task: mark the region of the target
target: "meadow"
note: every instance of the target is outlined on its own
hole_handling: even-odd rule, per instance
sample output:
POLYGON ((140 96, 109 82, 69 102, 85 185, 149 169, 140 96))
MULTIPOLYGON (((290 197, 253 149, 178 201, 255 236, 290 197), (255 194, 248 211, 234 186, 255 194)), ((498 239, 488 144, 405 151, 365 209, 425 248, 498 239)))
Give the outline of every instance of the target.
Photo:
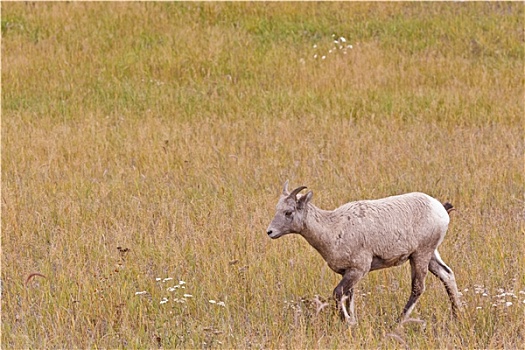
POLYGON ((1 344, 4 349, 35 348, 281 348, 292 349, 343 348, 522 348, 525 341, 524 176, 524 4, 507 2, 393 3, 241 3, 135 2, 112 3, 62 2, 2 2, 1 239, 1 344), (454 321, 444 287, 432 274, 427 277, 426 289, 412 316, 423 321, 397 327, 396 320, 410 294, 410 265, 370 273, 356 286, 358 326, 349 327, 339 321, 330 296, 339 279, 305 240, 294 234, 273 241, 265 234, 285 180, 293 187, 305 185, 314 192, 313 204, 328 210, 352 200, 376 198, 418 190, 455 205, 448 233, 439 253, 455 272, 465 311, 454 321))

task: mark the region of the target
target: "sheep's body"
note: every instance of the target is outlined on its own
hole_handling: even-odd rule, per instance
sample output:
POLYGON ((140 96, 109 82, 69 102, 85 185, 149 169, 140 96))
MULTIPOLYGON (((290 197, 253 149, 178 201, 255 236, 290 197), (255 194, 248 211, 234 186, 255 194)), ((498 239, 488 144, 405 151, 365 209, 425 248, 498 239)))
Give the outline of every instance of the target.
POLYGON ((308 202, 308 214, 306 218, 306 225, 301 234, 324 258, 332 270, 340 274, 349 268, 363 266, 370 266, 370 270, 374 270, 403 264, 414 251, 424 249, 433 252, 442 240, 447 229, 449 221, 449 216, 442 204, 433 198, 422 193, 411 193, 377 200, 360 201, 348 203, 332 211, 321 210, 308 202))
POLYGON ((296 196, 304 187, 300 187, 288 194, 286 182, 280 201, 277 206, 276 216, 268 228, 268 235, 273 239, 289 233, 297 233, 303 236, 323 257, 331 269, 344 277, 334 291, 334 296, 341 313, 341 317, 352 323, 356 322, 353 310, 353 286, 369 271, 400 265, 410 259, 412 270, 412 294, 403 312, 403 317, 407 318, 424 289, 424 280, 428 269, 440 278, 445 285, 455 312, 459 307, 456 285, 453 272, 440 258, 437 248, 444 238, 449 224, 448 212, 452 207, 449 203, 447 208, 434 198, 422 193, 412 193, 375 200, 366 200, 348 203, 332 211, 322 210, 310 203, 312 191, 303 196, 296 196))

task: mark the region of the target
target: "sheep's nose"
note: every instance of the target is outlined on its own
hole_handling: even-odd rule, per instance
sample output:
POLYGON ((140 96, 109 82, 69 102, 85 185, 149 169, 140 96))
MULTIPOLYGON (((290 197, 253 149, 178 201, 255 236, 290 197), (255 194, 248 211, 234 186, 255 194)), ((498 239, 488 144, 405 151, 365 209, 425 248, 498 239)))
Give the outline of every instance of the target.
POLYGON ((268 229, 267 232, 268 235, 270 235, 274 232, 270 229, 268 229))

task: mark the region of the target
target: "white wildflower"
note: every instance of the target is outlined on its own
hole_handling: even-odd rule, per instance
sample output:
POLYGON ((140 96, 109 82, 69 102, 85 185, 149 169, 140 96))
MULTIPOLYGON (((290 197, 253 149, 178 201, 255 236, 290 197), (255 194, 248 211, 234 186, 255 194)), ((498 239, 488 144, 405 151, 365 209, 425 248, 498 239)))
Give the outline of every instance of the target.
POLYGON ((140 292, 135 292, 135 295, 142 295, 147 294, 147 291, 138 291, 140 292))
POLYGON ((509 301, 510 302, 506 302, 505 304, 507 308, 508 307, 512 305, 513 305, 513 303, 509 301))
POLYGON ((186 282, 181 280, 179 281, 179 285, 183 285, 187 283, 186 282))
POLYGON ((321 58, 322 60, 326 59, 326 56, 323 55, 321 58))
POLYGON ((315 50, 317 48, 317 44, 314 44, 313 47, 315 50))
POLYGON ((489 295, 487 293, 483 293, 482 295, 483 297, 487 297, 489 295))
POLYGON ((347 45, 348 50, 349 49, 353 49, 353 45, 347 45))
POLYGON ((209 303, 214 304, 216 304, 216 301, 214 300, 209 300, 209 303))
POLYGON ((193 298, 193 295, 189 294, 184 294, 184 296, 183 294, 184 298, 193 298))
POLYGON ((164 278, 162 281, 162 282, 166 282, 174 279, 170 277, 166 277, 168 278, 164 278))
POLYGON ((514 298, 518 298, 517 297, 514 293, 510 292, 504 292, 500 294, 495 296, 497 298, 504 298, 506 296, 510 296, 514 298))
POLYGON ((161 278, 158 277, 154 280, 158 281, 161 281, 161 278))
POLYGON ((163 298, 160 302, 160 304, 164 304, 168 302, 168 298, 163 298))
POLYGON ((224 302, 222 301, 221 301, 216 304, 223 307, 225 307, 226 306, 224 302))
POLYGON ((347 42, 345 41, 347 40, 343 37, 340 37, 339 40, 343 43, 347 42))
POLYGON ((483 307, 480 306, 476 307, 477 310, 482 309, 482 308, 483 307))

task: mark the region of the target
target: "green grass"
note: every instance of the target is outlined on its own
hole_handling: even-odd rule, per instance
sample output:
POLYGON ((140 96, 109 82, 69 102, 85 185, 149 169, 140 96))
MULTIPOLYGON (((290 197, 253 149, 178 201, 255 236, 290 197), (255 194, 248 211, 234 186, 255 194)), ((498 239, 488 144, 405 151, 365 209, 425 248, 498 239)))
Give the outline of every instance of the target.
POLYGON ((524 21, 522 3, 257 3, 72 3, 2 3, 2 346, 6 348, 372 348, 518 348, 524 343, 525 278, 523 208, 524 21), (456 274, 466 311, 458 321, 451 321, 449 301, 441 284, 432 276, 427 277, 427 289, 413 314, 427 325, 409 324, 392 337, 395 321, 410 294, 409 266, 371 273, 356 287, 359 324, 351 329, 339 322, 329 296, 339 279, 303 239, 292 235, 273 242, 265 233, 285 179, 293 186, 306 185, 314 192, 314 203, 327 210, 351 200, 380 197, 411 191, 423 191, 457 207, 440 253, 456 274), (332 304, 316 314, 316 295, 332 304), (343 36, 352 48, 334 46, 333 40, 343 36))

